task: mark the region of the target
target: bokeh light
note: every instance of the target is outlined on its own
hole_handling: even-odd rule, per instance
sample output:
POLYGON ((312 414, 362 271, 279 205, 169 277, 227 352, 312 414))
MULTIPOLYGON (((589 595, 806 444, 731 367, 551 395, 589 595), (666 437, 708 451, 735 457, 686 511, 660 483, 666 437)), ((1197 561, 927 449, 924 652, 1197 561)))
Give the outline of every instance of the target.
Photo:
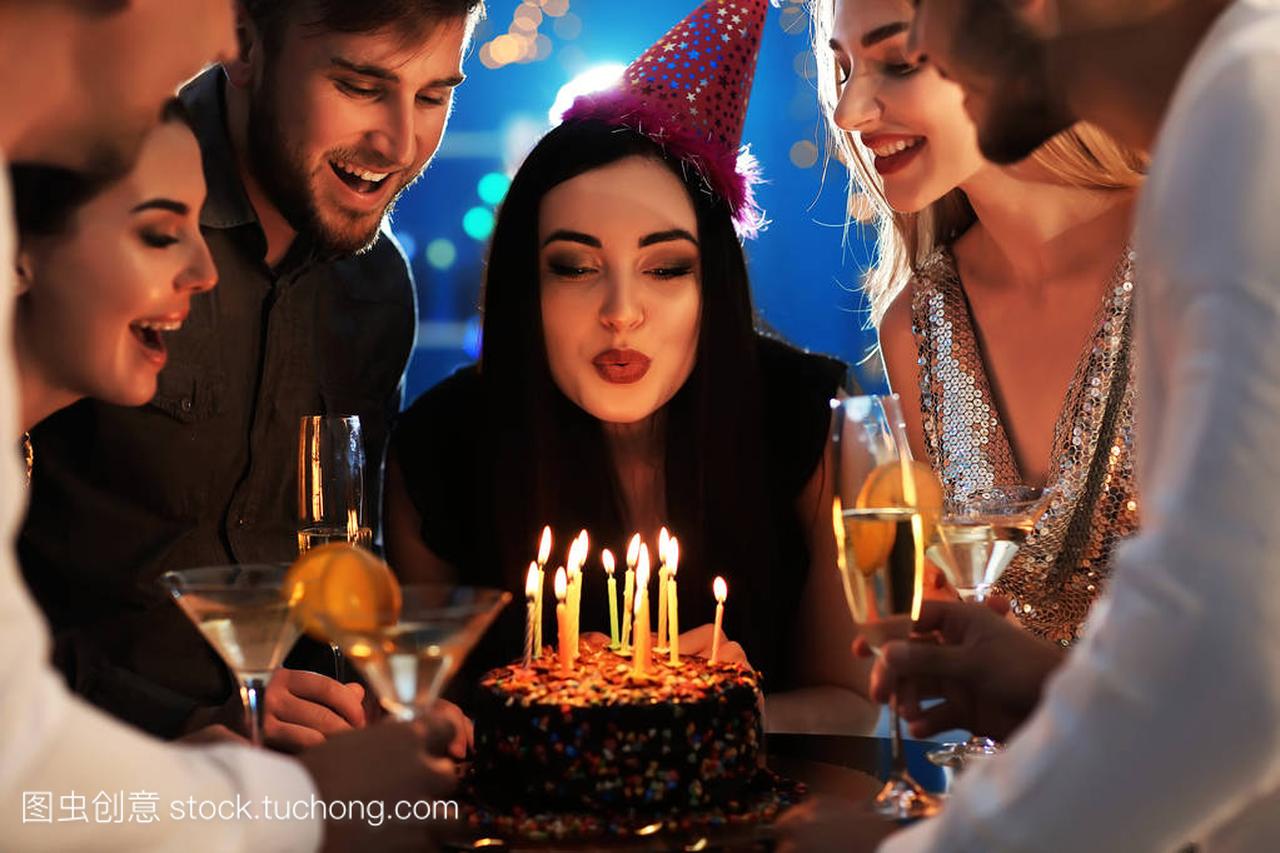
POLYGON ((463 229, 468 236, 478 241, 486 241, 492 233, 494 226, 495 218, 493 213, 490 209, 482 207, 472 207, 463 217, 463 229))
POLYGON ((800 140, 793 144, 790 150, 790 160, 794 166, 804 169, 812 168, 817 163, 819 156, 819 149, 814 142, 807 140, 800 140))
POLYGON ((426 249, 426 258, 431 267, 442 271, 447 270, 453 266, 457 259, 457 248, 451 240, 444 238, 438 238, 430 242, 426 249))
POLYGON ((506 175, 499 172, 492 172, 484 175, 477 184, 477 195, 488 204, 496 206, 502 201, 510 185, 510 178, 506 175))

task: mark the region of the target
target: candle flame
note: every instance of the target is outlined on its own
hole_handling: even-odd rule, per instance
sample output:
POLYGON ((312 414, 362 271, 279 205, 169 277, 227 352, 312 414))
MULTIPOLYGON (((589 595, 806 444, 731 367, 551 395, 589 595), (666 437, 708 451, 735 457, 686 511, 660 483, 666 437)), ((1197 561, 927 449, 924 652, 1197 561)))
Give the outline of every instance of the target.
POLYGON ((612 553, 609 549, 604 549, 602 552, 602 561, 607 574, 612 577, 615 571, 616 566, 614 557, 612 553))
POLYGON ((545 565, 549 559, 552 542, 551 528, 547 525, 542 532, 537 562, 539 566, 545 565))
POLYGON ((680 550, 678 538, 672 536, 669 540, 666 558, 665 562, 669 572, 669 577, 674 577, 677 571, 679 560, 680 550))
POLYGON ((563 603, 567 593, 567 577, 564 567, 559 567, 556 571, 554 579, 554 591, 558 602, 563 603))
POLYGON ((717 603, 723 604, 727 597, 727 583, 723 577, 718 576, 714 579, 713 588, 714 596, 717 603))
POLYGON ((589 552, 589 537, 586 529, 582 529, 577 537, 581 544, 581 549, 583 556, 584 563, 589 552))
POLYGON ((530 601, 536 597, 538 589, 538 570, 536 562, 531 562, 527 574, 525 590, 526 596, 530 601))
POLYGON ((628 569, 634 569, 637 563, 641 546, 641 538, 639 533, 635 533, 629 542, 626 554, 626 560, 628 569))
POLYGON ((833 529, 836 546, 836 554, 837 566, 843 577, 847 577, 848 569, 845 549, 846 545, 846 532, 844 527, 842 502, 840 496, 834 496, 833 501, 832 513, 833 519, 833 529))
POLYGON ((667 558, 667 552, 671 536, 667 528, 664 525, 660 530, 658 540, 658 556, 660 562, 665 562, 667 558))
POLYGON ((636 590, 644 589, 647 585, 650 573, 650 566, 649 555, 647 546, 642 544, 640 547, 639 558, 636 570, 636 590))

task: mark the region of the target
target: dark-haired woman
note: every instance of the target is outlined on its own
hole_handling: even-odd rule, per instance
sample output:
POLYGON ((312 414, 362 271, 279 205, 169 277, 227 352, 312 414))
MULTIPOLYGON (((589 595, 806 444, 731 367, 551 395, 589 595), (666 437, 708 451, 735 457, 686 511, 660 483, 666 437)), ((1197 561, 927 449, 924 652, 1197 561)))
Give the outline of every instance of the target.
POLYGON ((136 166, 120 180, 97 190, 72 173, 42 167, 14 166, 12 171, 19 238, 17 303, 15 309, 14 342, 22 400, 22 430, 27 431, 51 414, 87 396, 124 406, 141 406, 155 395, 157 378, 166 361, 165 334, 182 326, 192 297, 214 286, 217 274, 197 221, 206 194, 198 143, 176 101, 146 139, 136 166))
MULTIPOLYGON (((550 524, 563 548, 580 528, 590 531, 593 547, 622 552, 633 530, 653 545, 663 524, 680 537, 680 625, 704 626, 713 616, 712 578, 723 574, 731 585, 725 627, 774 690, 849 681, 853 676, 822 673, 828 658, 848 661, 847 646, 836 637, 849 629, 835 569, 829 503, 823 501, 823 456, 830 416, 829 400, 841 387, 843 364, 799 351, 756 331, 744 258, 728 206, 692 171, 643 134, 591 119, 565 123, 543 138, 516 175, 497 221, 486 279, 482 359, 429 391, 407 411, 393 434, 388 470, 386 536, 389 561, 406 581, 448 578, 520 591, 543 524, 550 524)), ((587 569, 581 610, 584 630, 608 630, 605 574, 594 558, 587 569)), ((520 608, 513 608, 477 654, 477 666, 501 663, 520 651, 520 608)))

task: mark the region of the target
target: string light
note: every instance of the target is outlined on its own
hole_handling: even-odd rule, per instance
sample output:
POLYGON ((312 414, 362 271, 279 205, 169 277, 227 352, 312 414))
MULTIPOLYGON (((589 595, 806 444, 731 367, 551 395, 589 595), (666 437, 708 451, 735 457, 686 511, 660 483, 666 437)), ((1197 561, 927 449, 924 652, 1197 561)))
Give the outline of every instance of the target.
POLYGON ((569 14, 570 0, 522 0, 513 13, 512 20, 507 32, 498 35, 482 45, 479 51, 479 59, 486 68, 495 69, 515 63, 530 63, 544 60, 550 57, 553 51, 551 39, 539 30, 548 23, 547 19, 555 19, 554 29, 557 35, 566 40, 576 38, 581 29, 581 20, 569 14))

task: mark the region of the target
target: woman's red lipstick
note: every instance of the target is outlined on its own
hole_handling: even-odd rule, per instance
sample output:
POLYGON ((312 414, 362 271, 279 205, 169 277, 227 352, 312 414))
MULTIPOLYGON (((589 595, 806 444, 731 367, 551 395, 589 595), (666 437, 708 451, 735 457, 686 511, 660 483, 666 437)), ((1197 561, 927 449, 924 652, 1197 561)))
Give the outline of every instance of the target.
POLYGON ((608 349, 598 354, 593 360, 593 364, 599 374, 605 381, 616 384, 632 384, 639 381, 646 375, 651 363, 651 358, 636 350, 624 349, 608 349))

